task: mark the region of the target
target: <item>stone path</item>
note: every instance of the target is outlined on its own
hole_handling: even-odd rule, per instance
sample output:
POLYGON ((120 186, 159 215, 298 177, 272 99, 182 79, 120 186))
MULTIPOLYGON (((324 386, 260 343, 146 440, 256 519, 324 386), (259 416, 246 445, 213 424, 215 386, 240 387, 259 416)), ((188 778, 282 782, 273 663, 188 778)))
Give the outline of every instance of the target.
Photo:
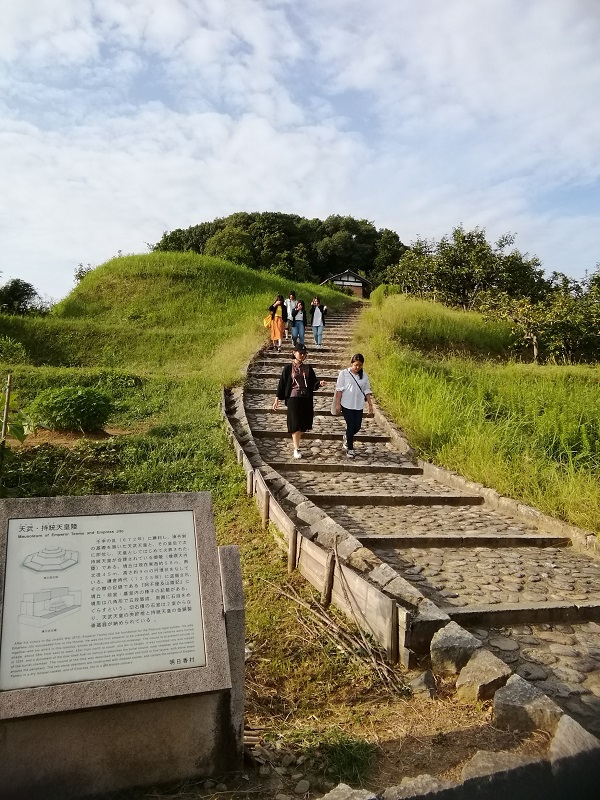
POLYGON ((302 461, 295 461, 286 427, 285 408, 271 410, 281 369, 291 359, 291 346, 285 344, 282 355, 266 350, 251 364, 244 392, 244 412, 261 458, 302 493, 457 622, 471 631, 520 675, 539 686, 592 733, 600 735, 600 560, 572 548, 569 537, 548 533, 518 519, 485 507, 482 495, 453 488, 427 477, 416 463, 396 448, 392 435, 367 414, 355 443, 356 460, 348 460, 342 446, 343 419, 331 416, 329 409, 338 370, 349 363, 353 317, 341 319, 327 319, 322 350, 312 347, 310 330, 306 336, 309 359, 318 376, 330 382, 315 401, 315 423, 312 431, 302 439, 302 461))

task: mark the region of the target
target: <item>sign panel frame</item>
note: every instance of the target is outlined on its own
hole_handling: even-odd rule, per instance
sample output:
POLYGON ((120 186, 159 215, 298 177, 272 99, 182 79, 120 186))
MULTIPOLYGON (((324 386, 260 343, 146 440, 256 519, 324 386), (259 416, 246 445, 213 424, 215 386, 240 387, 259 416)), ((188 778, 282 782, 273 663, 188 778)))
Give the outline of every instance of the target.
MULTIPOLYGON (((55 627, 74 631, 85 619, 88 627, 91 619, 90 587, 69 584, 68 573, 82 577, 96 562, 89 553, 98 536, 65 533, 66 548, 57 547, 57 537, 22 539, 14 546, 16 520, 29 520, 35 530, 47 529, 52 521, 69 520, 69 528, 79 520, 89 522, 77 527, 90 529, 90 518, 96 518, 98 531, 115 530, 109 525, 120 519, 123 529, 139 530, 141 521, 150 521, 155 531, 160 528, 161 520, 181 519, 187 540, 187 552, 197 560, 190 571, 193 594, 198 591, 194 578, 196 567, 199 581, 199 596, 178 618, 186 617, 188 641, 194 641, 200 665, 185 663, 166 669, 164 659, 156 659, 156 647, 147 667, 133 673, 104 676, 100 667, 92 679, 84 678, 81 670, 74 681, 61 682, 61 672, 47 678, 49 684, 0 690, 0 719, 141 701, 230 689, 231 682, 219 566, 210 493, 181 493, 177 494, 129 495, 17 499, 0 501, 0 646, 5 666, 7 662, 6 648, 15 643, 15 609, 22 611, 20 627, 30 631, 39 626, 37 614, 47 614, 47 606, 59 619, 55 627), (25 589, 30 589, 40 582, 42 593, 23 592, 16 598, 20 582, 14 574, 15 568, 27 577, 25 589), (42 573, 49 570, 44 579, 55 591, 41 584, 42 573), (7 547, 14 556, 7 565, 7 547), (180 517, 172 517, 173 512, 189 512, 180 517), (89 602, 82 601, 82 587, 89 602), (190 537, 195 540, 195 548, 190 546, 190 537), (53 572, 56 580, 47 580, 53 572), (6 585, 11 592, 5 598, 6 585), (72 545, 81 542, 79 550, 72 545)), ((126 648, 121 628, 116 630, 113 648, 117 661, 119 648, 126 648)), ((50 629, 48 641, 57 640, 57 633, 50 629)), ((129 630, 141 630, 136 619, 129 630)), ((103 597, 107 588, 105 582, 99 587, 103 597)), ((108 642, 109 633, 103 628, 101 634, 108 642)))

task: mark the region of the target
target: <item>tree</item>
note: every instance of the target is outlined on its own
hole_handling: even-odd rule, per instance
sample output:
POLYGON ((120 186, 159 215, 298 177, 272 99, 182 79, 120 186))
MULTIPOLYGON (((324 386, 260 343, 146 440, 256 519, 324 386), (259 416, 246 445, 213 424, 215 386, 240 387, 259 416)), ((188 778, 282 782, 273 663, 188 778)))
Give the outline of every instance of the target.
POLYGON ((0 310, 3 313, 17 315, 24 315, 32 311, 38 310, 43 303, 33 285, 17 278, 8 281, 4 286, 0 287, 0 310))
POLYGON ((255 259, 252 246, 252 240, 250 236, 247 232, 240 228, 232 226, 227 226, 214 234, 206 243, 204 247, 204 254, 208 256, 213 256, 225 259, 244 266, 251 267, 255 266, 255 259))

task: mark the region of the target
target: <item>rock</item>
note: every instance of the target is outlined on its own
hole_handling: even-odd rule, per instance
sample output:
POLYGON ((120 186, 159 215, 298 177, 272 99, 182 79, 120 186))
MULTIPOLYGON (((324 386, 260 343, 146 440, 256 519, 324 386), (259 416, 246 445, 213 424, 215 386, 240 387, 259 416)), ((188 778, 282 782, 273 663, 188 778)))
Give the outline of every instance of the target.
POLYGON ((262 765, 259 769, 259 775, 262 777, 267 777, 271 774, 271 770, 270 766, 266 765, 262 765))
POLYGON ((461 671, 456 682, 457 696, 460 702, 473 704, 480 700, 491 699, 499 688, 505 685, 511 674, 511 669, 502 661, 487 650, 477 650, 471 657, 468 663, 461 671))
POLYGON ((423 774, 413 778, 407 777, 403 778, 400 785, 387 788, 381 796, 385 800, 404 800, 404 798, 412 798, 416 797, 420 798, 429 797, 429 793, 433 792, 436 793, 444 790, 450 788, 451 784, 444 782, 429 774, 423 774))
POLYGON ((497 636, 489 639, 488 644, 493 647, 506 652, 517 650, 519 649, 519 644, 512 639, 507 638, 499 636, 497 636))
POLYGON ((227 792, 228 788, 226 784, 224 783, 218 783, 216 787, 215 788, 217 792, 227 792))
POLYGON ((387 563, 381 563, 368 575, 369 579, 382 588, 394 580, 398 576, 396 571, 387 563))
POLYGON ((431 670, 427 670, 411 681, 409 684, 413 694, 428 693, 430 697, 434 697, 436 692, 436 684, 434 676, 431 670))
POLYGON ((541 667, 533 663, 525 662, 518 667, 516 671, 518 675, 519 675, 526 680, 535 681, 546 680, 549 674, 541 667))
POLYGON ((325 517, 325 513, 323 511, 310 501, 306 500, 299 503, 296 508, 296 516, 310 526, 316 525, 321 520, 325 517))
POLYGON ((321 800, 377 800, 377 796, 368 790, 360 789, 353 789, 345 784, 341 783, 321 798, 321 800))
POLYGON ((505 686, 498 690, 494 697, 494 714, 496 723, 499 727, 515 730, 533 730, 540 729, 553 734, 558 722, 563 713, 560 707, 538 689, 517 675, 513 675, 508 680, 505 686))
POLYGON ((433 634, 430 647, 432 669, 434 673, 445 674, 458 673, 465 665, 473 653, 482 646, 481 641, 453 621, 433 634))
POLYGON ((364 547, 360 547, 349 555, 346 562, 353 568, 360 572, 365 572, 373 569, 381 563, 381 560, 370 550, 364 547))
POLYGON ((385 593, 390 595, 402 602, 410 606, 417 606, 423 599, 423 595, 404 578, 400 576, 396 576, 393 580, 385 585, 385 593))
POLYGON ((281 765, 284 767, 288 767, 294 764, 296 761, 295 757, 292 754, 288 753, 282 757, 281 761, 281 765))
POLYGON ((297 795, 301 795, 305 794, 309 791, 310 787, 310 782, 305 779, 301 779, 296 785, 293 792, 297 795))
POLYGON ((478 751, 464 766, 462 772, 462 780, 464 781, 514 769, 537 760, 537 759, 516 754, 504 751, 495 752, 485 751, 478 751))
POLYGON ((568 715, 563 715, 559 721, 553 738, 549 747, 548 756, 551 762, 564 758, 577 755, 582 752, 589 751, 600 751, 600 742, 596 737, 589 733, 580 725, 568 715))
POLYGON ((286 794, 280 793, 275 796, 275 800, 294 800, 291 796, 286 794))

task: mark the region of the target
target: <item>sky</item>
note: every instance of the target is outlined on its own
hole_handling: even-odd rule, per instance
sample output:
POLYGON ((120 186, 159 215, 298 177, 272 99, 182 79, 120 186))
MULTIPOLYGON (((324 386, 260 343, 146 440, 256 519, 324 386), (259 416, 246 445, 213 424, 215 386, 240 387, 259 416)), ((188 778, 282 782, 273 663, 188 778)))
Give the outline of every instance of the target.
POLYGON ((600 2, 594 0, 309 0, 0 0, 0 283, 12 278, 27 280, 46 298, 61 299, 73 288, 77 264, 97 266, 118 253, 143 253, 166 232, 239 211, 278 211, 323 218, 331 214, 351 215, 395 230, 406 245, 418 236, 437 240, 457 226, 485 228, 490 242, 509 232, 515 234, 517 249, 540 258, 547 273, 557 270, 580 279, 600 262, 600 2))

